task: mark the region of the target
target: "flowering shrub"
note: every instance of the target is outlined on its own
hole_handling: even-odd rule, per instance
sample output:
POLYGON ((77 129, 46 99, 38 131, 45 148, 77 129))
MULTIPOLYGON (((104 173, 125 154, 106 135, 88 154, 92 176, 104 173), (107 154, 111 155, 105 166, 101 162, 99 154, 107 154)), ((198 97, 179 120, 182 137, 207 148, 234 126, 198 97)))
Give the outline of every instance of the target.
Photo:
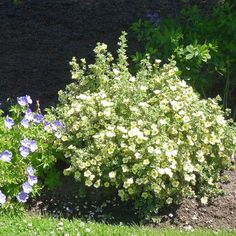
POLYGON ((216 99, 200 100, 199 95, 180 78, 174 61, 161 67, 158 60, 152 65, 147 58, 142 60, 140 69, 135 76, 129 73, 126 52, 126 41, 124 33, 120 39, 117 62, 115 63, 105 44, 99 44, 95 49, 96 59, 95 63, 87 66, 84 58, 79 65, 74 57, 71 63, 73 83, 67 86, 66 90, 59 92, 59 104, 56 110, 57 116, 66 125, 66 133, 57 140, 58 145, 72 165, 65 170, 65 174, 73 174, 75 179, 84 186, 92 188, 99 188, 104 191, 117 194, 124 201, 133 201, 139 209, 144 206, 153 206, 159 208, 167 204, 178 203, 184 196, 194 196, 198 194, 204 201, 219 190, 220 173, 229 165, 236 146, 235 128, 231 121, 225 119, 226 114, 222 111, 216 99))
POLYGON ((16 201, 25 203, 28 200, 31 193, 34 195, 39 191, 40 187, 38 179, 45 177, 45 171, 51 168, 54 164, 56 159, 54 156, 54 150, 52 146, 54 138, 53 132, 47 132, 48 128, 48 122, 44 121, 44 116, 40 112, 39 107, 35 113, 31 110, 30 105, 34 101, 27 95, 22 97, 18 98, 18 104, 11 107, 10 114, 12 115, 3 116, 3 111, 0 110, 1 115, 0 118, 0 195, 0 206, 7 207, 12 202, 16 201))

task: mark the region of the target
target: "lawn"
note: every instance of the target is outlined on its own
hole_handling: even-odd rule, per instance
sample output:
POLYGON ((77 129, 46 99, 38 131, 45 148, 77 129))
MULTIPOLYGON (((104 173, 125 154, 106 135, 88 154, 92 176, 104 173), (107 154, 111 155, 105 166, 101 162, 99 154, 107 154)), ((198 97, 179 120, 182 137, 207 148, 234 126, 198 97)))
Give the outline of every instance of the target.
POLYGON ((77 220, 58 219, 31 215, 25 215, 21 216, 8 216, 0 217, 0 235, 3 236, 19 235, 21 236, 52 235, 75 236, 91 235, 92 236, 113 236, 111 235, 120 236, 151 236, 155 235, 162 236, 180 236, 184 235, 199 236, 208 236, 212 235, 225 236, 236 235, 236 231, 228 231, 202 230, 177 230, 165 228, 161 229, 157 229, 148 227, 140 227, 136 225, 131 226, 117 225, 108 225, 104 223, 84 222, 80 220, 76 219, 77 220))

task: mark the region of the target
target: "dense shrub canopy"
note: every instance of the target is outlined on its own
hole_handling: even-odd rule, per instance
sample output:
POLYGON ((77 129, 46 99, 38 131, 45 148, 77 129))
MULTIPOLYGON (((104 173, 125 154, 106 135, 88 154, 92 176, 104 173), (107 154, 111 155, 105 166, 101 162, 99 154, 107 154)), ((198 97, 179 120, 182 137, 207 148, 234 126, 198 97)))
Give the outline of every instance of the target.
POLYGON ((66 133, 56 141, 70 163, 70 167, 65 170, 65 174, 73 174, 76 180, 81 182, 82 186, 104 189, 118 195, 124 201, 133 200, 138 208, 148 203, 158 208, 166 204, 179 202, 183 196, 193 196, 198 193, 204 203, 211 194, 218 192, 220 172, 229 165, 231 157, 235 150, 235 129, 231 122, 225 119, 225 115, 218 103, 217 99, 201 100, 196 92, 179 78, 179 72, 173 61, 160 67, 159 59, 152 65, 147 58, 142 61, 139 70, 135 76, 129 72, 126 54, 126 41, 124 33, 120 38, 117 62, 113 62, 113 56, 108 52, 106 44, 99 44, 95 49, 96 59, 95 63, 87 66, 83 58, 79 64, 74 57, 71 63, 74 82, 67 86, 66 90, 59 92, 59 104, 56 110, 57 118, 61 119, 66 127, 66 133))

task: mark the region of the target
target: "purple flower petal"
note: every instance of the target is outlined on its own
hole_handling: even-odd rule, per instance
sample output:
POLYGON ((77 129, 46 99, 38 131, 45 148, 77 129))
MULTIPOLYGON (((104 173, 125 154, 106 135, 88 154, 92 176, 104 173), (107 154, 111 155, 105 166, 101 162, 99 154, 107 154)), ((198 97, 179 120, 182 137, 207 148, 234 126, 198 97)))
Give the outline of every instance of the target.
POLYGON ((51 125, 47 120, 44 125, 44 130, 48 131, 51 130, 51 125))
POLYGON ((35 114, 34 116, 34 120, 35 124, 39 124, 43 121, 44 117, 42 114, 35 114))
POLYGON ((24 96, 17 98, 18 104, 21 106, 26 106, 30 104, 32 104, 32 100, 30 96, 29 95, 25 95, 27 96, 24 96))
POLYGON ((32 186, 38 182, 38 181, 37 177, 33 175, 29 175, 28 178, 28 183, 32 186))
POLYGON ((10 151, 7 150, 3 151, 0 155, 0 160, 7 162, 10 162, 13 157, 12 153, 10 151))
POLYGON ((14 124, 14 121, 11 117, 7 116, 7 117, 4 122, 5 122, 5 124, 8 129, 11 129, 14 124))
POLYGON ((23 183, 22 188, 23 188, 23 192, 28 193, 32 192, 32 187, 28 182, 24 182, 26 183, 23 183))
POLYGON ((27 173, 32 176, 34 175, 35 171, 33 167, 32 166, 28 166, 30 167, 27 167, 27 173))
POLYGON ((24 203, 28 200, 29 196, 29 194, 23 191, 21 191, 17 196, 17 200, 20 202, 24 203))
POLYGON ((25 118, 30 121, 32 121, 34 117, 34 114, 30 108, 28 108, 25 113, 25 118))
POLYGON ((64 127, 64 126, 61 121, 55 120, 57 121, 52 122, 51 125, 53 131, 57 131, 59 129, 57 128, 63 129, 64 127))
POLYGON ((30 144, 31 141, 27 138, 25 138, 21 141, 21 145, 25 147, 29 148, 30 144))
POLYGON ((6 201, 6 196, 3 194, 1 190, 0 191, 0 204, 4 204, 6 201))
POLYGON ((22 146, 21 146, 19 150, 22 157, 26 158, 30 153, 30 149, 28 147, 22 146))
POLYGON ((35 140, 31 140, 30 143, 29 148, 31 152, 35 152, 37 149, 38 148, 37 143, 35 140))
POLYGON ((161 20, 160 15, 156 12, 152 13, 148 13, 147 16, 148 20, 152 23, 156 24, 157 26, 159 24, 161 20))
POLYGON ((30 127, 29 126, 29 122, 31 122, 27 119, 25 118, 21 121, 21 125, 25 127, 26 128, 30 127))

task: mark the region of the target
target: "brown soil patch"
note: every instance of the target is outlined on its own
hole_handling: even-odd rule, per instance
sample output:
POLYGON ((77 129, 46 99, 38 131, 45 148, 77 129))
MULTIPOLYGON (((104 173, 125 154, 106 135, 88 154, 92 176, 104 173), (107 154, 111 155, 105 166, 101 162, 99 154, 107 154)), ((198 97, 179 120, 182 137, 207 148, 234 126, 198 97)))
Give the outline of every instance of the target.
POLYGON ((226 173, 229 177, 229 182, 221 185, 225 192, 224 196, 220 196, 213 199, 207 205, 203 205, 195 200, 188 199, 184 200, 182 204, 176 208, 170 209, 163 217, 161 225, 168 225, 176 227, 182 227, 188 229, 200 227, 219 229, 223 228, 232 229, 236 229, 236 170, 232 171, 226 171, 226 173))

